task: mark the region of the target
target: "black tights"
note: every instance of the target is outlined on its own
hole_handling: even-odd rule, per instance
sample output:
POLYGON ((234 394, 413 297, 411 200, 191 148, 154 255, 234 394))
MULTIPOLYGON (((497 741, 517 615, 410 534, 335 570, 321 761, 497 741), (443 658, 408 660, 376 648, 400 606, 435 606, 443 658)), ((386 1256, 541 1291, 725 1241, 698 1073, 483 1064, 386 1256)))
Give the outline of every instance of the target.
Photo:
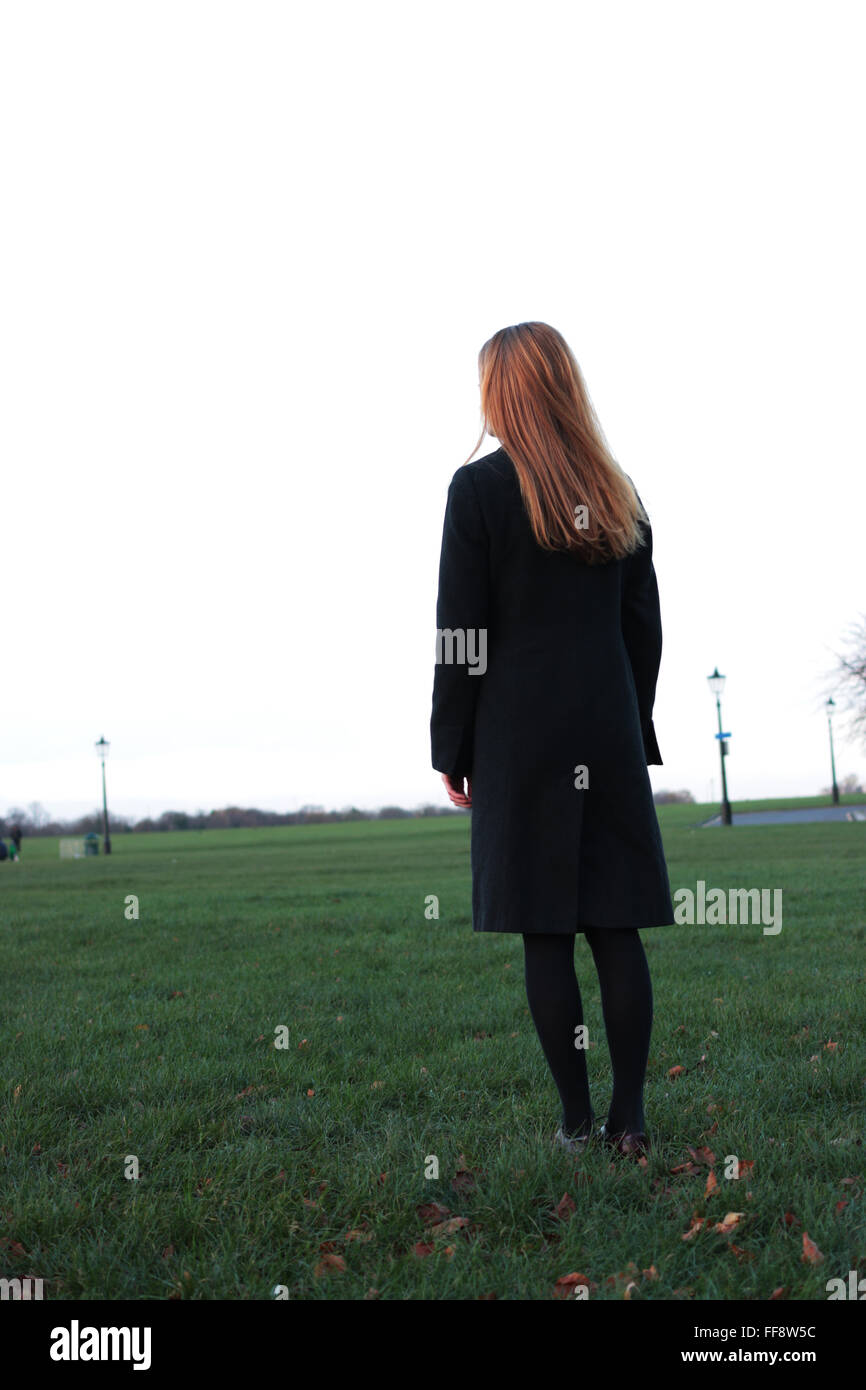
MULTIPOLYGON (((643 945, 637 928, 601 929, 585 929, 599 980, 603 1015, 613 1074, 613 1092, 606 1123, 608 1133, 644 1132, 643 1089, 653 1014, 652 986, 643 945)), ((562 1127, 568 1135, 587 1133, 594 1118, 590 1100, 585 1047, 575 1047, 576 1028, 584 1023, 580 991, 574 968, 574 934, 524 934, 526 995, 541 1045, 563 1105, 562 1127)))

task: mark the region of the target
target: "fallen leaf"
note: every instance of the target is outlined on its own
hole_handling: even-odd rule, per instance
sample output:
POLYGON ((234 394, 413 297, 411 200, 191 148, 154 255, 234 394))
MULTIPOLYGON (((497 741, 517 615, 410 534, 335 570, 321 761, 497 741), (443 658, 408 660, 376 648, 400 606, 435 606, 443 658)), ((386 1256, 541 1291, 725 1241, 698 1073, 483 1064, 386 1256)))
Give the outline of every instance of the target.
POLYGON ((430 1232, 435 1235, 449 1235, 468 1226, 469 1222, 468 1218, 461 1216, 456 1216, 433 1225, 430 1232))
POLYGON ((739 1212, 728 1212, 723 1221, 716 1223, 713 1228, 717 1233, 725 1235, 729 1233, 736 1228, 745 1213, 739 1212))
POLYGON ((694 1237, 704 1224, 706 1218, 693 1216, 688 1230, 682 1234, 681 1239, 685 1241, 694 1237))
POLYGON ((457 1162, 457 1170, 451 1185, 453 1189, 459 1193, 472 1191, 476 1186, 476 1174, 468 1166, 467 1161, 464 1155, 459 1155, 457 1162))
POLYGON ((668 1070, 667 1075, 670 1078, 674 1078, 684 1074, 686 1070, 682 1065, 676 1065, 668 1070))
POLYGON ((412 1254, 420 1258, 424 1258, 432 1254, 435 1249, 435 1244, 427 1242, 418 1242, 412 1248, 412 1254))
POLYGON ((576 1210, 576 1204, 569 1194, 565 1193, 555 1207, 555 1215, 560 1220, 569 1220, 576 1210))
POLYGON ((711 1169, 708 1174, 704 1197, 707 1199, 714 1194, 713 1193, 717 1191, 719 1186, 714 1171, 711 1169))
POLYGON ((416 1213, 419 1219, 426 1225, 436 1222, 441 1222, 447 1220, 451 1215, 450 1209, 436 1202, 430 1202, 416 1207, 416 1213))
POLYGON ((713 1167, 715 1163, 715 1156, 712 1150, 705 1146, 697 1148, 687 1145, 688 1151, 695 1162, 705 1164, 710 1167, 713 1167))
POLYGON ((556 1280, 554 1291, 554 1298, 567 1298, 573 1289, 578 1286, 587 1287, 591 1292, 596 1291, 598 1286, 583 1273, 575 1272, 560 1277, 556 1280))
POLYGON ((813 1266, 823 1262, 824 1256, 815 1243, 804 1231, 802 1236, 803 1248, 803 1252, 801 1256, 801 1261, 813 1265, 813 1266))
POLYGON ((319 1278, 326 1274, 334 1272, 344 1272, 346 1269, 345 1259, 339 1254, 328 1253, 324 1257, 315 1267, 314 1272, 314 1277, 319 1278))
POLYGON ((771 1294, 769 1301, 775 1301, 785 1297, 788 1291, 786 1287, 780 1286, 775 1288, 771 1294))

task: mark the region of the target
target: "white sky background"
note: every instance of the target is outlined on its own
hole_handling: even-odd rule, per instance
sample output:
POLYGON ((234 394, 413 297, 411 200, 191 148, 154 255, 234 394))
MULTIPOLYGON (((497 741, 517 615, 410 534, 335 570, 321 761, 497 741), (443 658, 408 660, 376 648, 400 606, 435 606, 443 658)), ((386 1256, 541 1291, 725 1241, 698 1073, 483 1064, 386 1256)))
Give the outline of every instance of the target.
MULTIPOLYGON (((3 650, 0 810, 37 801, 58 816, 93 809, 101 796, 94 740, 109 738, 109 805, 125 815, 236 804, 275 808, 448 804, 428 749, 438 557, 447 484, 481 433, 476 354, 495 329, 532 318, 551 322, 573 346, 613 453, 637 485, 653 523, 665 642, 654 718, 665 765, 651 770, 653 785, 719 796, 715 709, 705 679, 716 664, 729 677, 724 699, 730 797, 814 793, 830 782, 823 674, 864 603, 864 367, 864 10, 859 3, 480 3, 191 3, 30 3, 2 8, 0 62, 4 252, 0 261, 3 650)), ((838 731, 837 771, 866 776, 866 755, 838 731)))

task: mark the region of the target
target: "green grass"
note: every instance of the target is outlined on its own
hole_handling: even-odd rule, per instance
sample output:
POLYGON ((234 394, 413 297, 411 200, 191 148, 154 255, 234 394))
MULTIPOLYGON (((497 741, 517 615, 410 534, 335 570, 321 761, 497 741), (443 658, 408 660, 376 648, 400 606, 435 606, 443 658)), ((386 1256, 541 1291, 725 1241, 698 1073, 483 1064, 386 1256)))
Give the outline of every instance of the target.
MULTIPOLYGON (((826 1299, 825 1282, 866 1264, 863 1127, 866 1074, 863 1014, 866 836, 860 823, 704 831, 696 826, 714 807, 660 809, 672 887, 782 887, 785 923, 779 936, 764 936, 760 926, 672 926, 643 934, 655 985, 655 1022, 647 1085, 647 1116, 657 1147, 646 1168, 591 1150, 577 1161, 551 1147, 559 1106, 525 1003, 520 937, 471 932, 468 821, 462 817, 322 826, 117 836, 111 858, 60 862, 55 841, 25 841, 21 864, 0 864, 0 930, 3 942, 0 1275, 40 1275, 48 1299, 268 1298, 279 1283, 296 1299, 363 1298, 551 1298, 558 1278, 579 1271, 594 1283, 591 1299, 620 1298, 633 1271, 637 1298, 764 1299, 781 1286, 789 1299, 826 1299), (689 1147, 710 1146, 720 1190, 705 1200, 706 1171, 673 1174, 689 1147), (436 1201, 469 1223, 455 1234, 429 1234, 417 1207, 436 1201), (747 1179, 724 1178, 727 1155, 755 1162, 747 1179), (745 1213, 731 1237, 708 1228, 732 1211, 745 1213), (817 1267, 801 1261, 805 1231, 825 1256, 817 1267), (681 1239, 695 1213, 710 1218, 693 1240, 681 1239), (138 1181, 123 1176, 127 1154, 140 1160, 138 1181), (123 915, 128 894, 139 896, 139 920, 123 915), (424 918, 429 894, 439 897, 440 919, 424 918), (564 1193, 575 1205, 569 1220, 555 1214, 564 1193), (438 1157, 439 1180, 423 1176, 429 1155, 438 1157), (278 1025, 288 1029, 288 1048, 273 1046, 278 1025)), ((603 1119, 611 1078, 588 946, 579 937, 576 954, 590 1036, 589 1062, 596 1113, 603 1119)))

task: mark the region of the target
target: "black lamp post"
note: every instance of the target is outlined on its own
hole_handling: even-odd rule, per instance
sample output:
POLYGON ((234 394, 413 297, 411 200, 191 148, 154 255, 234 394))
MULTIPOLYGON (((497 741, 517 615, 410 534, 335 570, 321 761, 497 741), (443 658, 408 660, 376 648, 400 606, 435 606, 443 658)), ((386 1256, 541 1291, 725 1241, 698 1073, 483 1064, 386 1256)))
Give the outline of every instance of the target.
POLYGON ((826 702, 830 747, 832 779, 832 801, 834 805, 840 805, 840 798, 836 775, 832 725, 832 717, 835 707, 835 703, 831 696, 826 702))
POLYGON ((713 673, 707 679, 712 693, 716 700, 718 719, 718 738, 720 749, 722 793, 721 816, 722 824, 730 826, 732 822, 731 807, 728 799, 726 779, 725 760, 727 752, 727 743, 723 736, 723 730, 720 700, 724 688, 726 677, 720 674, 716 666, 713 673))
POLYGON ((111 851, 107 805, 105 766, 105 760, 110 744, 102 737, 95 745, 96 750, 101 759, 102 771, 103 807, 104 829, 104 852, 107 856, 111 851))

